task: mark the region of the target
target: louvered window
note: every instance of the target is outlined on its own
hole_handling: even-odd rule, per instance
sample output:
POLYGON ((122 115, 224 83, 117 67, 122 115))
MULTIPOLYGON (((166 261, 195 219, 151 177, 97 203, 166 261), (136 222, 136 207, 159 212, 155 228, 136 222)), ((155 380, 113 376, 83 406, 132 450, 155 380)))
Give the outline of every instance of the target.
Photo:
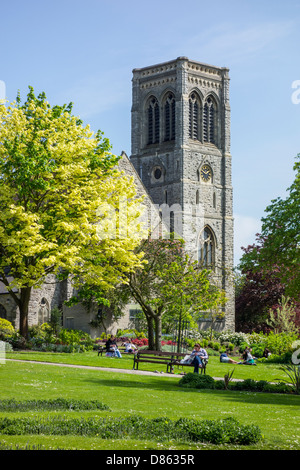
POLYGON ((159 138, 160 118, 159 107, 157 99, 153 96, 150 100, 148 108, 148 144, 154 144, 159 142, 159 138))
POLYGON ((200 112, 200 103, 198 98, 196 94, 192 93, 189 100, 189 137, 192 139, 197 140, 201 140, 200 131, 200 124, 199 120, 200 112))
POLYGON ((206 101, 204 105, 203 112, 203 141, 206 142, 215 144, 215 120, 216 108, 214 103, 212 99, 209 97, 206 101))
POLYGON ((175 139, 175 99, 174 94, 170 93, 167 98, 164 108, 165 116, 165 141, 170 141, 175 139))

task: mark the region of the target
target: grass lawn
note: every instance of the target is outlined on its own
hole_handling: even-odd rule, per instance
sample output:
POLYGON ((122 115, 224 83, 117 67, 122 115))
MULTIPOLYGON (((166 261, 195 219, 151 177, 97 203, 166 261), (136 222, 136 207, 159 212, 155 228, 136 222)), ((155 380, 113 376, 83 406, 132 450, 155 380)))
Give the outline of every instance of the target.
MULTIPOLYGON (((81 353, 58 353, 31 351, 16 352, 6 353, 7 359, 16 359, 57 363, 61 363, 86 366, 125 369, 133 370, 133 360, 132 355, 126 356, 125 354, 121 359, 102 356, 98 356, 96 351, 81 353)), ((209 363, 207 367, 207 374, 213 377, 223 378, 226 373, 234 369, 233 379, 245 379, 250 378, 256 380, 266 380, 270 382, 276 382, 280 378, 282 379, 287 378, 286 374, 280 370, 280 364, 270 364, 260 363, 256 366, 238 365, 223 364, 219 362, 219 356, 209 355, 209 363)), ((166 366, 157 364, 144 363, 139 365, 139 370, 146 371, 155 371, 166 372, 166 366)), ((191 372, 192 368, 185 367, 183 370, 187 372, 191 372)), ((177 368, 174 372, 179 374, 183 369, 177 368)), ((238 360, 241 358, 233 358, 238 360)))
MULTIPOLYGON (((102 449, 117 450, 172 449, 176 450, 219 449, 273 449, 300 450, 300 397, 293 395, 241 392, 214 390, 191 390, 178 387, 180 375, 158 374, 154 376, 127 374, 112 370, 102 370, 62 367, 26 362, 7 361, 0 365, 0 399, 13 398, 17 400, 65 398, 88 400, 98 399, 109 406, 111 411, 51 411, 1 412, 0 417, 45 416, 55 416, 62 415, 72 417, 140 415, 147 418, 162 417, 177 419, 183 417, 202 419, 215 419, 229 417, 234 417, 242 424, 255 424, 261 429, 264 439, 258 444, 251 446, 219 446, 205 443, 189 444, 182 442, 151 441, 126 439, 101 439, 96 437, 29 435, 22 436, 8 435, 0 435, 0 444, 8 446, 41 446, 45 449, 102 449)), ((81 354, 27 353, 8 353, 7 358, 23 359, 50 362, 116 368, 132 369, 132 358, 114 359, 98 356, 96 352, 81 354)), ((211 357, 207 372, 210 376, 223 378, 224 374, 235 367, 234 378, 238 379, 251 378, 258 380, 276 381, 278 377, 284 378, 285 374, 274 364, 260 364, 256 367, 239 365, 235 366, 220 364, 217 357, 211 357)), ((158 366, 143 364, 141 370, 159 370, 158 366)))

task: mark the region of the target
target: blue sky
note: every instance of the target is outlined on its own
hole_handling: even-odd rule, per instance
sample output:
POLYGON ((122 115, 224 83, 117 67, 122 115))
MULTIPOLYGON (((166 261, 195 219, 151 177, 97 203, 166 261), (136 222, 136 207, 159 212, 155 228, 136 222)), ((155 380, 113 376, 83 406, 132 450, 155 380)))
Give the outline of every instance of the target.
POLYGON ((233 161, 234 210, 235 222, 235 263, 242 254, 240 247, 253 243, 266 207, 273 198, 286 196, 286 190, 294 179, 293 165, 300 148, 300 0, 234 0, 209 2, 200 0, 153 0, 149 2, 132 0, 50 0, 46 2, 38 0, 11 0, 0 4, 1 28, 0 97, 5 95, 12 102, 19 91, 24 99, 31 84, 37 93, 44 90, 51 105, 74 102, 74 113, 79 116, 95 130, 101 129, 110 140, 114 153, 119 154, 124 150, 129 156, 131 152, 130 122, 132 69, 154 64, 184 56, 197 61, 230 68, 231 82, 231 150, 233 161))

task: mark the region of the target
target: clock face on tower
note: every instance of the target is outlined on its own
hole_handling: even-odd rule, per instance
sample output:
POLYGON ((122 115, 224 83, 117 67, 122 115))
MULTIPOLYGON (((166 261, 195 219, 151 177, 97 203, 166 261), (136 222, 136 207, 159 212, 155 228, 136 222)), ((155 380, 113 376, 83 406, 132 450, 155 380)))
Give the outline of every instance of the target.
POLYGON ((201 178, 204 182, 208 182, 212 177, 212 171, 210 167, 210 166, 205 164, 201 169, 200 173, 201 177, 201 178))

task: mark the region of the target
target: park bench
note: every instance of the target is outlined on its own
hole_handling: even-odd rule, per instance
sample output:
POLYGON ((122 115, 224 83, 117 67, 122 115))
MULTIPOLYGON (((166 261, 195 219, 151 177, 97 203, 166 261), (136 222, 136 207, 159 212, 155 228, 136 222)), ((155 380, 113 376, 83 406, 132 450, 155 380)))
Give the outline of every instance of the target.
MULTIPOLYGON (((169 366, 171 374, 172 373, 174 372, 174 366, 191 367, 195 368, 193 364, 179 362, 188 354, 184 353, 173 353, 174 355, 173 359, 169 366)), ((201 374, 206 374, 206 368, 208 363, 208 359, 202 359, 202 367, 200 368, 201 372, 201 374)))
MULTIPOLYGON (((134 355, 133 362, 133 369, 138 371, 139 363, 145 363, 162 364, 166 365, 166 369, 167 373, 174 373, 174 366, 190 367, 194 367, 194 365, 180 362, 186 355, 186 353, 167 352, 148 350, 140 350, 134 355)), ((206 372, 206 368, 207 362, 206 362, 201 369, 201 374, 206 372)))

